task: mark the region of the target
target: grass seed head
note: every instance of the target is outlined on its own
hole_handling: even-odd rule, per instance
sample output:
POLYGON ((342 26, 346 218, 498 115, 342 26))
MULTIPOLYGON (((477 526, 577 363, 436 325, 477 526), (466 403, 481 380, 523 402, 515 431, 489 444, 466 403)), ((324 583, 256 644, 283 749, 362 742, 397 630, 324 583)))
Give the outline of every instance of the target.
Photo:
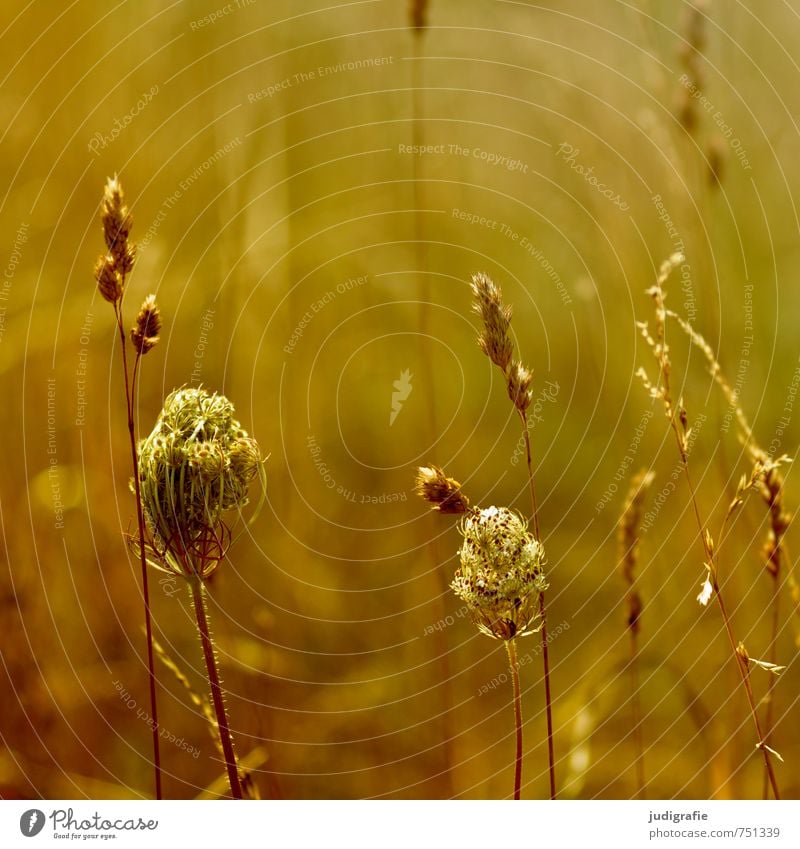
POLYGON ((415 490, 421 498, 431 504, 433 509, 446 514, 463 514, 469 510, 469 502, 467 498, 461 491, 461 485, 457 480, 447 477, 443 470, 435 465, 428 467, 419 467, 417 471, 415 490))
POLYGON ((110 254, 114 258, 115 269, 124 277, 132 270, 135 259, 135 247, 129 243, 129 237, 133 222, 132 217, 124 200, 124 194, 117 176, 108 179, 105 189, 101 215, 105 242, 110 254))
POLYGON ((473 276, 471 286, 474 299, 473 310, 481 319, 482 327, 478 337, 478 345, 488 358, 506 374, 511 366, 513 352, 513 343, 510 336, 509 329, 512 311, 510 307, 503 304, 501 291, 487 274, 479 273, 473 276))
POLYGON ((108 255, 104 256, 100 256, 96 262, 94 273, 98 286, 99 291, 104 299, 113 304, 119 300, 122 294, 123 288, 122 277, 116 269, 113 257, 108 255))
POLYGON ((159 308, 154 297, 151 293, 144 301, 133 326, 130 331, 130 337, 133 345, 139 354, 143 355, 147 353, 158 343, 161 326, 161 317, 159 308))

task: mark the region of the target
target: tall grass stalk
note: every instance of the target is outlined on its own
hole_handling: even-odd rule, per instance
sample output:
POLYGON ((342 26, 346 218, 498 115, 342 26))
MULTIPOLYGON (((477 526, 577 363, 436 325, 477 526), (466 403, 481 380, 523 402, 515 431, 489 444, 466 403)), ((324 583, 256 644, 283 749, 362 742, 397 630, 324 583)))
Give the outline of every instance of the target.
MULTIPOLYGON (((419 279, 419 343, 420 365, 427 390, 433 398, 436 393, 434 362, 429 350, 430 316, 432 295, 429 277, 427 241, 423 227, 423 213, 424 201, 420 171, 421 157, 412 157, 412 174, 414 217, 414 233, 419 279)), ((411 86, 411 122, 412 142, 416 149, 423 145, 422 98, 423 85, 422 47, 427 27, 428 0, 410 0, 408 8, 409 28, 412 37, 411 86)), ((443 775, 446 795, 451 797, 453 790, 452 771, 454 762, 452 721, 451 712, 453 704, 451 671, 446 636, 442 630, 437 630, 434 640, 434 647, 438 660, 439 689, 443 708, 441 726, 442 731, 443 775)), ((444 559, 441 555, 441 547, 435 542, 428 548, 431 570, 434 596, 437 600, 434 615, 440 620, 445 617, 444 602, 448 581, 444 573, 444 559)), ((427 419, 427 438, 432 444, 438 432, 436 404, 425 404, 427 419)))
MULTIPOLYGON (((481 318, 482 328, 478 338, 478 345, 484 353, 503 373, 508 395, 521 421, 526 452, 527 473, 535 540, 541 542, 530 433, 527 412, 532 400, 531 384, 534 376, 521 361, 514 359, 514 345, 510 335, 511 307, 503 303, 501 291, 487 274, 478 273, 472 279, 473 310, 481 318)), ((550 798, 554 800, 557 794, 556 783, 552 712, 552 702, 545 594, 542 588, 538 601, 539 630, 541 640, 547 731, 549 791, 550 798)))
POLYGON ((628 587, 626 598, 627 615, 626 619, 629 636, 629 669, 633 726, 632 731, 635 751, 636 797, 640 799, 646 798, 646 781, 639 674, 639 638, 642 601, 636 583, 636 571, 638 564, 639 532, 644 497, 654 477, 653 472, 643 469, 632 478, 628 494, 618 527, 619 563, 621 574, 628 587))
MULTIPOLYGON (((127 278, 135 263, 135 245, 129 241, 132 217, 124 201, 123 189, 115 176, 108 180, 105 188, 101 217, 107 252, 99 257, 95 267, 95 277, 101 296, 112 304, 120 340, 120 352, 122 360, 128 437, 130 446, 139 539, 144 539, 145 525, 140 493, 135 410, 135 399, 141 359, 157 342, 160 329, 160 316, 152 296, 146 300, 131 333, 131 342, 136 352, 132 372, 129 368, 128 345, 122 310, 127 278)), ((144 548, 139 546, 147 655, 155 792, 156 799, 162 799, 162 772, 160 754, 160 742, 153 648, 152 618, 150 604, 147 563, 144 548)))
POLYGON ((698 601, 705 606, 712 597, 717 601, 724 627, 746 696, 757 739, 756 747, 762 754, 767 777, 775 800, 780 796, 771 756, 775 752, 768 745, 763 732, 749 675, 749 664, 741 643, 736 640, 731 620, 720 588, 718 560, 713 539, 701 514, 689 464, 689 437, 691 430, 688 423, 688 414, 681 400, 676 405, 672 397, 670 384, 671 364, 666 337, 666 312, 663 287, 671 272, 685 258, 680 254, 675 254, 662 264, 655 285, 648 290, 654 302, 656 317, 656 334, 654 339, 645 321, 638 326, 659 365, 659 385, 654 385, 643 368, 636 372, 652 397, 661 401, 674 436, 705 558, 706 577, 698 601))
MULTIPOLYGON (((730 385, 711 346, 686 320, 669 309, 665 315, 675 320, 690 340, 705 356, 710 373, 736 418, 741 441, 754 466, 751 485, 758 489, 769 515, 767 538, 763 547, 765 570, 770 580, 770 635, 767 652, 767 665, 773 672, 779 669, 777 652, 780 621, 780 597, 786 557, 784 537, 792 518, 784 506, 784 480, 780 465, 790 462, 789 456, 772 457, 761 447, 739 401, 738 394, 730 385)), ((764 711, 764 743, 769 747, 774 727, 774 689, 777 683, 777 674, 769 674, 764 711)), ((762 798, 768 798, 770 786, 769 770, 765 766, 762 798)))

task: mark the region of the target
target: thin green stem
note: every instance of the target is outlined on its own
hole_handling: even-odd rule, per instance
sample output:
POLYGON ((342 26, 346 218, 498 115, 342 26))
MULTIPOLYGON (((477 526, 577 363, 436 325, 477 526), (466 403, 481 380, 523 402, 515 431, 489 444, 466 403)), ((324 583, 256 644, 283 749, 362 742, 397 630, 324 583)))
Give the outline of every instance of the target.
POLYGON ((523 734, 521 708, 521 694, 516 645, 514 638, 505 641, 511 672, 513 686, 516 735, 516 748, 514 790, 514 800, 520 800, 523 753, 523 734))
POLYGON ((213 706, 215 711, 220 738, 232 795, 236 799, 242 799, 243 797, 230 729, 227 718, 212 640, 210 634, 203 582, 198 577, 189 580, 197 623, 208 674, 213 706))

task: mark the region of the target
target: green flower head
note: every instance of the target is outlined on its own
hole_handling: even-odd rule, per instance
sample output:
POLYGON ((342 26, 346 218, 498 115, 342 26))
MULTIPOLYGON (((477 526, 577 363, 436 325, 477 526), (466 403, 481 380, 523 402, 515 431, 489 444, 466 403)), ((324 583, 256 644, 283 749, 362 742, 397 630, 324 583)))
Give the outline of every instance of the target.
POLYGON ((139 475, 143 510, 152 540, 150 546, 159 567, 186 577, 207 578, 225 554, 230 534, 222 518, 226 511, 242 509, 248 502, 248 489, 251 482, 263 472, 263 463, 258 445, 234 417, 234 407, 225 396, 198 388, 183 388, 174 391, 169 395, 153 430, 139 445, 139 475))

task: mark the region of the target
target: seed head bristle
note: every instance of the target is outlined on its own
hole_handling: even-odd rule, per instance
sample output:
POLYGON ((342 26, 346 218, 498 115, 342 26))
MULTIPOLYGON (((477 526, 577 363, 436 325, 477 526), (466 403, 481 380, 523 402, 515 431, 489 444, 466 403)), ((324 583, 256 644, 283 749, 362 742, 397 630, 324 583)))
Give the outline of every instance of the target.
POLYGON ((130 336, 133 346, 141 355, 145 355, 158 343, 161 326, 161 318, 160 311, 155 299, 155 295, 150 294, 146 297, 137 315, 135 323, 130 332, 130 336))
POLYGON ((467 604, 471 618, 481 632, 496 639, 507 640, 533 633, 540 629, 539 597, 548 587, 544 574, 545 557, 542 545, 528 532, 526 523, 519 514, 507 508, 490 507, 482 510, 475 509, 466 514, 461 525, 463 543, 459 552, 460 563, 451 585, 456 595, 467 604))
POLYGON ((688 425, 683 418, 686 413, 681 404, 676 405, 671 395, 670 381, 671 371, 671 361, 669 355, 669 347, 666 341, 666 317, 668 312, 665 306, 666 295, 663 287, 672 271, 684 261, 684 256, 680 253, 674 253, 661 264, 655 284, 646 290, 653 300, 655 307, 655 335, 652 335, 646 322, 637 322, 638 326, 659 367, 660 379, 657 385, 652 382, 643 367, 637 370, 637 375, 642 381, 652 398, 660 400, 680 442, 682 453, 686 450, 688 425), (682 430, 678 427, 677 414, 681 416, 682 430))
POLYGON ((461 484, 454 479, 447 477, 442 469, 434 465, 427 467, 419 467, 417 471, 415 490, 421 498, 431 504, 433 509, 445 514, 463 514, 469 510, 469 502, 467 498, 461 491, 461 484))
POLYGON ((713 350, 703 336, 682 317, 671 310, 666 310, 666 315, 676 321, 695 347, 701 351, 707 360, 709 371, 728 402, 736 418, 739 427, 741 440, 749 450, 753 448, 760 451, 755 444, 753 432, 740 403, 737 390, 733 389, 728 382, 713 350))

